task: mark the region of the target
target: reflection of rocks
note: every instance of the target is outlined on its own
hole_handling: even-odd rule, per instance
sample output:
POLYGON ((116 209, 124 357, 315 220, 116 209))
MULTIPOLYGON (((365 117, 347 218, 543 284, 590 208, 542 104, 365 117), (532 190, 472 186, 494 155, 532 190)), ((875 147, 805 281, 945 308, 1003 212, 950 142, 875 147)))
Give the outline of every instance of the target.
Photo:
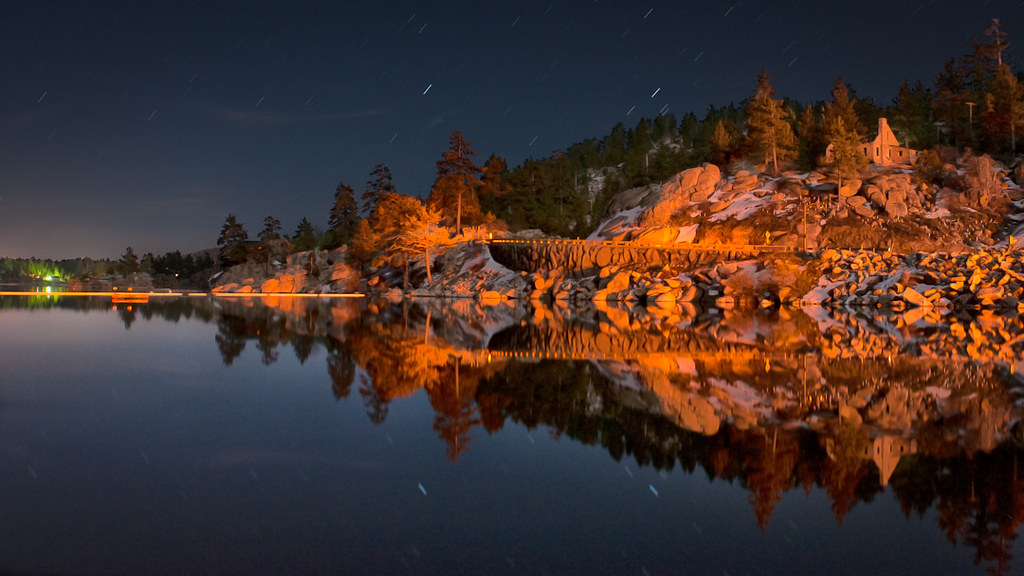
MULTIPOLYGON (((590 320, 569 320, 558 315, 534 315, 536 324, 512 327, 491 339, 490 350, 508 357, 592 360, 606 377, 619 384, 618 402, 670 418, 683 429, 714 435, 724 425, 749 431, 771 425, 809 428, 828 438, 840 423, 855 426, 875 444, 899 437, 904 453, 912 446, 937 455, 953 451, 987 452, 1013 436, 1012 423, 1024 418, 1024 406, 1015 405, 1016 393, 1024 394, 1024 387, 1007 389, 998 366, 982 362, 1002 361, 1007 368, 1024 353, 1024 327, 1019 319, 980 318, 960 329, 973 334, 969 343, 959 342, 946 326, 903 321, 901 316, 867 318, 849 315, 808 317, 796 311, 797 316, 760 321, 750 315, 692 318, 685 324, 669 325, 629 314, 618 320, 596 310, 590 320), (1002 355, 980 356, 977 344, 985 338, 1004 342, 1002 355), (966 363, 950 364, 948 356, 966 363)), ((878 465, 885 474, 892 474, 892 459, 878 465)), ((869 456, 879 462, 882 453, 869 456)))

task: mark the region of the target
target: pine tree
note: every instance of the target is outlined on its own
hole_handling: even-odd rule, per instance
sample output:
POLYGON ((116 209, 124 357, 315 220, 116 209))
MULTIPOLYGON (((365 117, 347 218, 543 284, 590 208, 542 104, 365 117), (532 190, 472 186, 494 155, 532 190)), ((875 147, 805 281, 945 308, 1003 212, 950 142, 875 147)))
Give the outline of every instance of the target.
POLYGON ((259 232, 258 237, 261 243, 265 244, 271 241, 280 239, 281 235, 280 236, 281 222, 272 216, 267 216, 264 221, 264 228, 259 232))
POLYGON ((317 247, 318 235, 312 224, 303 216, 297 227, 292 239, 293 245, 296 251, 306 251, 311 250, 317 247))
POLYGON ((732 146, 732 136, 729 130, 720 118, 715 126, 710 142, 713 154, 713 161, 720 165, 724 165, 728 163, 732 146))
POLYGON ((372 214, 383 197, 396 191, 392 181, 392 175, 388 165, 381 163, 375 166, 371 173, 371 179, 367 181, 367 186, 361 197, 363 204, 363 213, 364 217, 372 214))
POLYGON ((478 176, 481 170, 473 162, 472 157, 477 154, 471 148, 472 142, 466 142, 460 130, 455 130, 449 138, 449 149, 442 153, 442 159, 436 163, 438 176, 431 190, 427 204, 444 214, 454 214, 454 220, 447 220, 453 223, 457 234, 461 234, 461 227, 463 212, 469 221, 478 221, 481 215, 479 204, 475 194, 476 187, 479 183, 478 176))
POLYGON ((831 159, 830 163, 835 171, 840 189, 844 179, 853 178, 867 162, 861 147, 860 138, 854 130, 848 129, 842 116, 836 116, 829 127, 829 131, 832 135, 831 150, 831 159))
POLYGON ((798 162, 805 168, 811 169, 816 168, 826 152, 827 142, 819 113, 808 103, 803 110, 797 122, 798 142, 799 149, 798 162))
POLYGON ((227 267, 236 265, 245 261, 247 251, 248 233, 245 229, 237 220, 233 214, 228 214, 217 242, 219 249, 219 259, 222 266, 227 267))
POLYGON ((122 275, 126 277, 138 273, 140 269, 140 265, 138 257, 131 246, 129 246, 117 264, 122 275))
POLYGON ((272 216, 267 216, 264 221, 264 228, 259 232, 258 237, 260 242, 257 254, 257 261, 264 263, 269 262, 272 258, 271 253, 274 247, 273 242, 281 238, 280 229, 281 231, 281 222, 272 216))
POLYGON ((766 167, 771 164, 773 173, 778 173, 780 161, 784 162, 795 155, 796 143, 792 128, 787 120, 790 116, 789 110, 784 107, 781 99, 774 98, 775 92, 765 69, 758 74, 758 82, 754 95, 747 108, 747 137, 749 145, 753 151, 763 157, 766 167))
POLYGON ((998 18, 993 18, 990 27, 983 32, 991 39, 985 43, 985 51, 987 56, 991 59, 995 61, 997 72, 1003 65, 1002 55, 1011 44, 1006 40, 1008 34, 1001 30, 1001 24, 998 18))
POLYGON ((355 199, 353 188, 340 181, 334 196, 334 203, 331 209, 328 224, 332 239, 332 245, 348 244, 351 240, 359 223, 358 204, 355 199))
POLYGON ((932 121, 932 107, 933 97, 930 90, 919 81, 912 87, 904 80, 892 107, 887 114, 893 130, 900 139, 906 142, 907 147, 919 149, 931 148, 936 143, 935 136, 935 131, 932 121))
POLYGON ((388 239, 391 243, 387 251, 393 255, 402 254, 405 260, 411 254, 422 252, 427 275, 427 284, 431 285, 430 254, 431 248, 453 243, 446 229, 440 226, 440 213, 420 205, 417 209, 408 214, 403 215, 400 225, 396 229, 396 234, 388 239))
POLYGON ((990 151, 1015 153, 1017 145, 1017 133, 1024 128, 1024 88, 1010 70, 1008 65, 1003 65, 994 78, 986 95, 982 115, 982 126, 986 142, 990 151))
POLYGON ((935 114, 937 137, 943 128, 949 133, 954 144, 958 146, 960 141, 966 139, 971 131, 968 102, 977 104, 977 100, 969 94, 967 87, 967 73, 965 68, 953 58, 947 60, 942 69, 937 75, 935 81, 935 94, 933 106, 935 114))
POLYGON ((508 181, 509 175, 507 163, 504 159, 496 155, 492 154, 483 165, 480 183, 476 192, 481 205, 481 209, 495 214, 504 219, 508 217, 513 200, 513 190, 508 181))
POLYGON ((851 94, 848 85, 838 76, 831 91, 832 100, 824 105, 824 124, 826 128, 826 135, 829 140, 835 139, 830 130, 836 125, 835 118, 842 118, 845 130, 854 132, 859 138, 865 135, 865 129, 860 120, 856 111, 857 100, 851 94))

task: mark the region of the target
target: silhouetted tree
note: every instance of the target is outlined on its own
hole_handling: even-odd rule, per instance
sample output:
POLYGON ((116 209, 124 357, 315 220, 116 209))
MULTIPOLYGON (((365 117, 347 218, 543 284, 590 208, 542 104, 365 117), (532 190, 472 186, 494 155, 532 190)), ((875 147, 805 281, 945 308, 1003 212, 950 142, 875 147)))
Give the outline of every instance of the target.
POLYGON ((272 216, 267 216, 264 221, 264 227, 258 235, 259 240, 264 243, 281 238, 280 232, 281 228, 281 222, 272 216))
POLYGON ((318 236, 316 231, 312 224, 304 217, 299 223, 293 236, 292 242, 296 251, 304 251, 311 250, 317 247, 318 236))
POLYGON ((826 137, 830 140, 835 139, 832 130, 836 126, 835 119, 842 118, 845 130, 852 132, 859 138, 863 137, 865 130, 856 111, 856 99, 851 94, 848 85, 838 76, 831 90, 831 101, 826 103, 824 107, 824 124, 826 131, 826 137))
POLYGON ((353 189, 341 181, 336 189, 328 223, 329 231, 331 235, 331 245, 336 246, 349 243, 354 235, 360 219, 359 215, 358 204, 355 199, 353 189))
POLYGON ((247 251, 248 233, 245 229, 237 220, 233 214, 228 214, 217 242, 219 249, 219 259, 222 266, 227 267, 239 264, 245 261, 247 251))
POLYGON ((136 274, 140 271, 140 265, 138 257, 130 245, 122 255, 118 263, 119 270, 123 276, 127 277, 131 275, 136 274))
POLYGON ((397 192, 392 182, 392 174, 388 166, 383 163, 378 163, 371 172, 371 178, 367 181, 367 185, 361 197, 363 204, 362 212, 365 218, 372 214, 381 200, 387 195, 397 192))

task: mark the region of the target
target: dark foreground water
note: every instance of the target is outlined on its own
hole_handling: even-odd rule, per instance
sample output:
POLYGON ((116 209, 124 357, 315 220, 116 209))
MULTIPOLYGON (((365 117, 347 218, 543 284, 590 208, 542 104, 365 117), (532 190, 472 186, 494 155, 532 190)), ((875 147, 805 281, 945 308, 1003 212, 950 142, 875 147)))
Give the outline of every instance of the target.
POLYGON ((971 574, 1024 572, 1019 526, 1024 516, 1024 470, 1020 470, 1021 326, 1018 318, 863 317, 822 313, 678 314, 661 317, 616 310, 581 314, 507 307, 482 309, 469 302, 383 305, 351 300, 169 299, 114 307, 107 298, 0 298, 0 573, 37 574, 314 574, 971 574))

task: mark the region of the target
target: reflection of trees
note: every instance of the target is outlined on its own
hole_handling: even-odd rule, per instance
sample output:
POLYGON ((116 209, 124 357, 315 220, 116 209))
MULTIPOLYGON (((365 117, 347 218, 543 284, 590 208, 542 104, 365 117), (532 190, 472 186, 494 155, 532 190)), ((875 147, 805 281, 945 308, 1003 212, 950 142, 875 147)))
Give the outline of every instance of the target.
POLYGON ((439 432, 439 437, 447 444, 447 456, 454 461, 468 449, 471 438, 469 434, 470 429, 482 422, 477 405, 475 401, 477 384, 475 379, 461 379, 460 363, 457 359, 453 363, 442 368, 440 376, 429 392, 430 402, 436 412, 433 429, 439 432))
POLYGON ((138 313, 136 310, 134 305, 122 305, 116 307, 118 315, 124 325, 125 329, 129 330, 132 324, 136 321, 138 313))
POLYGON ((832 500, 832 506, 837 522, 841 524, 852 507, 859 500, 870 501, 875 493, 880 489, 877 476, 868 477, 876 470, 864 456, 869 453, 870 442, 863 428, 844 422, 840 427, 831 444, 829 464, 824 467, 820 480, 832 500))
POLYGON ((747 459, 746 485, 749 491, 749 498, 759 525, 762 529, 766 528, 777 503, 781 500, 783 493, 794 487, 796 465, 800 455, 797 438, 789 434, 780 434, 776 428, 771 435, 762 437, 751 436, 754 446, 750 446, 751 452, 747 459))
POLYGON ((954 472, 929 475, 930 487, 937 495, 938 522, 950 542, 956 544, 965 544, 975 549, 975 563, 988 565, 993 573, 1006 574, 1011 570, 1011 543, 1016 540, 1018 527, 1024 519, 1024 480, 1020 476, 1018 460, 1020 456, 1019 450, 1011 444, 1005 444, 991 454, 977 454, 970 458, 962 455, 938 462, 941 468, 954 472))
POLYGON ((215 338, 223 363, 229 367, 242 352, 246 345, 246 321, 244 317, 222 314, 217 321, 218 332, 215 338))
MULTIPOLYGON (((336 401, 349 396, 356 372, 355 363, 351 352, 351 348, 347 339, 341 340, 329 339, 327 345, 328 355, 327 360, 328 370, 332 383, 332 391, 336 401)), ((309 355, 308 351, 304 356, 300 356, 301 362, 309 355)), ((295 348, 298 356, 300 348, 295 348)))

